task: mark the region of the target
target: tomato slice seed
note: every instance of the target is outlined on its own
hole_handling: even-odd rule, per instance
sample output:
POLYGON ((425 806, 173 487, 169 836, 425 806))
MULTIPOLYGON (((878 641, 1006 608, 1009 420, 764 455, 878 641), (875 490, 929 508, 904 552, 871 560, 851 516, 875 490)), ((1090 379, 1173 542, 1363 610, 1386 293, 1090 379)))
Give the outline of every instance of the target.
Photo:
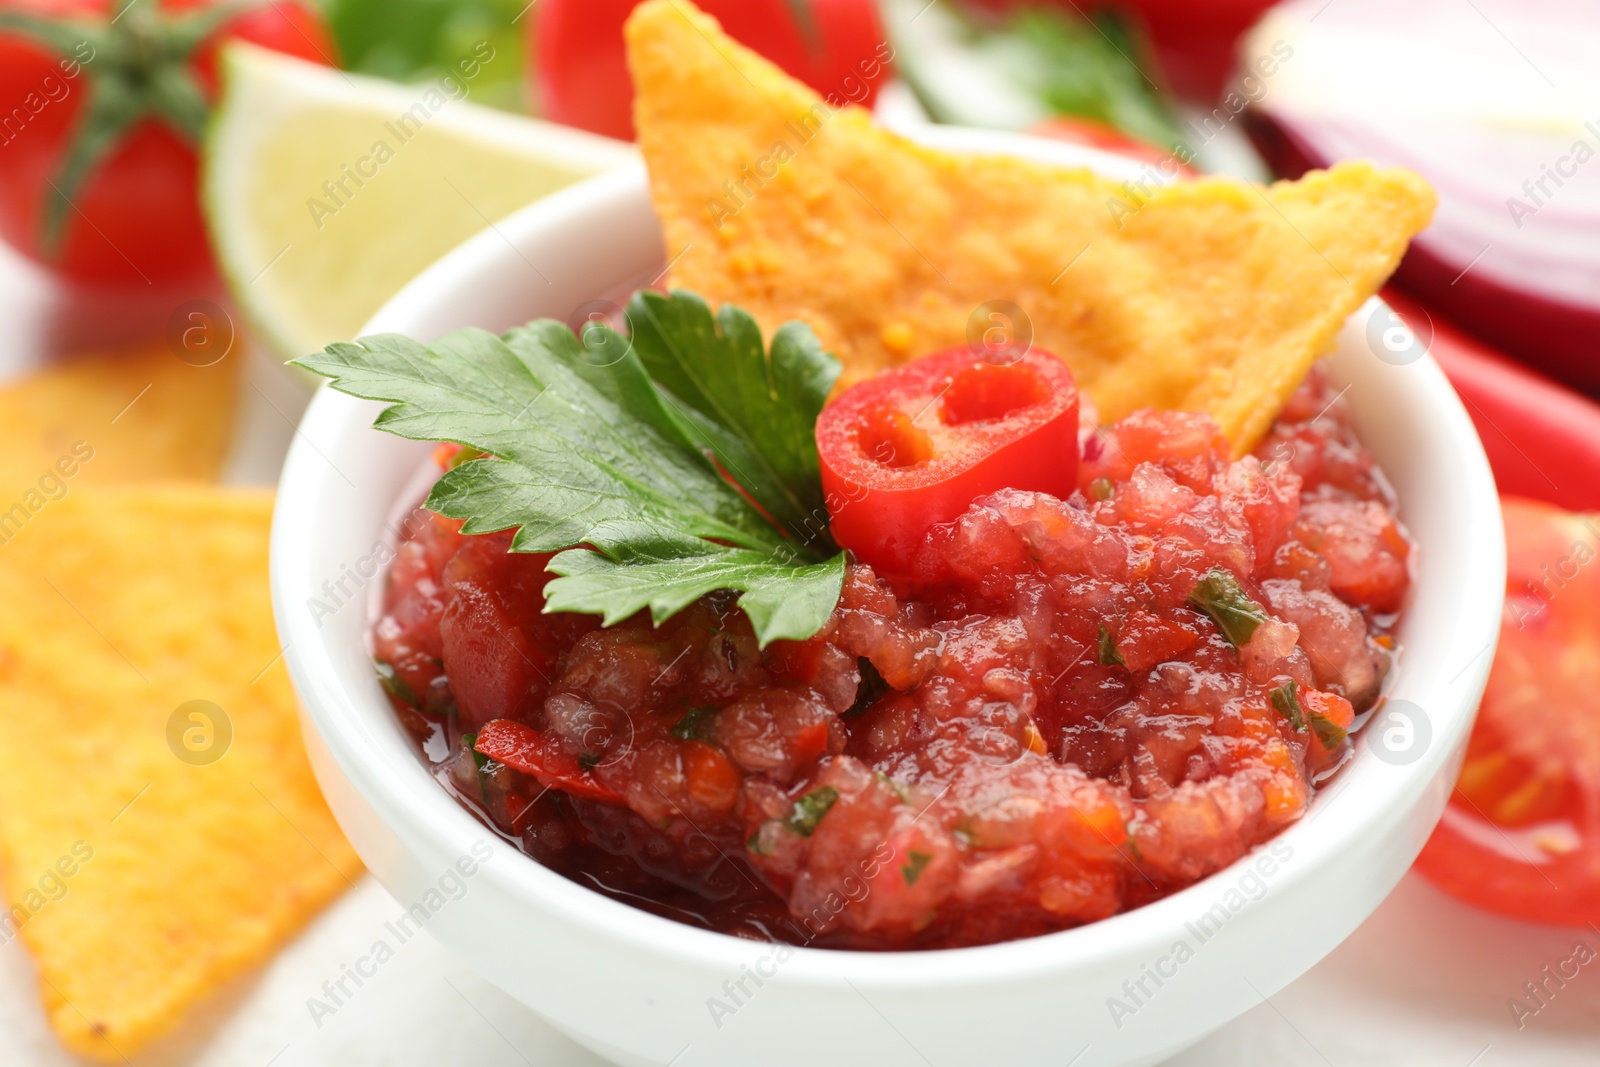
POLYGON ((1533 921, 1581 926, 1600 918, 1600 717, 1595 714, 1594 696, 1600 681, 1600 566, 1600 532, 1595 516, 1572 513, 1539 501, 1502 497, 1508 555, 1506 595, 1499 645, 1465 760, 1443 820, 1418 859, 1418 869, 1447 892, 1485 909, 1533 921))

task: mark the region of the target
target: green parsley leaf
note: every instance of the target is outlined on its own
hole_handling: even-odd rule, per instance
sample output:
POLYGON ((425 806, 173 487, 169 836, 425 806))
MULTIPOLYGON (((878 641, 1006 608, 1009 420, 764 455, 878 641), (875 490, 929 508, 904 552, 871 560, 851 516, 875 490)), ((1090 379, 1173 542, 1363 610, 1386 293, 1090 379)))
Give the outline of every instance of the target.
POLYGON ((967 10, 971 5, 910 5, 908 17, 889 5, 890 27, 898 49, 897 68, 935 121, 981 125, 999 118, 999 124, 1028 125, 1050 115, 1072 116, 1104 124, 1156 147, 1178 148, 1184 141, 1174 104, 1158 83, 1162 79, 1154 57, 1135 21, 1103 5, 1069 7, 1035 2, 1016 5, 1006 16, 967 10))
POLYGON ((375 671, 381 686, 388 694, 406 704, 417 707, 418 701, 415 693, 402 677, 400 677, 392 665, 382 660, 374 660, 375 671))
POLYGON ((1125 659, 1117 650, 1115 638, 1103 623, 1099 628, 1097 647, 1097 662, 1101 665, 1125 665, 1125 659))
POLYGON ((913 850, 908 853, 908 863, 901 867, 902 876, 908 886, 913 886, 932 859, 931 854, 913 850))
POLYGON ((1331 751, 1339 746, 1348 736, 1348 731, 1323 715, 1313 712, 1309 717, 1311 727, 1324 748, 1331 751))
POLYGON ((701 448, 710 451, 729 474, 781 528, 803 543, 814 537, 826 538, 827 513, 822 491, 814 433, 816 420, 841 367, 823 351, 813 331, 798 321, 780 326, 773 335, 770 356, 764 351, 760 329, 752 317, 740 308, 725 304, 714 316, 700 297, 680 292, 670 297, 647 290, 634 295, 628 310, 633 346, 648 374, 662 390, 666 410, 684 436, 701 448))
POLYGON ((547 568, 561 577, 546 585, 546 612, 568 611, 601 614, 606 626, 621 620, 648 606, 658 624, 708 593, 727 588, 743 590, 738 603, 749 618, 762 647, 774 639, 804 639, 816 633, 831 615, 841 593, 846 562, 842 552, 823 564, 793 565, 768 553, 730 549, 702 542, 703 550, 691 555, 652 557, 640 550, 619 561, 592 551, 568 551, 556 556, 547 568))
POLYGON ((1308 725, 1323 746, 1330 751, 1338 747, 1348 735, 1348 731, 1319 712, 1306 712, 1298 697, 1297 684, 1292 680, 1270 691, 1269 698, 1274 708, 1289 721, 1297 732, 1305 732, 1308 725))
POLYGON ((1268 619, 1266 612, 1245 594, 1234 575, 1220 566, 1210 570, 1189 595, 1187 602, 1190 607, 1209 616, 1227 639, 1237 648, 1247 644, 1259 625, 1268 619))
POLYGON ((720 709, 713 706, 701 706, 689 709, 669 731, 672 736, 682 740, 693 740, 702 739, 710 721, 720 709))
POLYGON ((476 750, 476 732, 462 734, 461 739, 464 748, 471 753, 475 767, 481 772, 489 763, 489 757, 476 750))
POLYGON ((1026 43, 1032 54, 1019 65, 1022 75, 1055 113, 1084 117, 1102 122, 1135 138, 1157 146, 1175 146, 1182 140, 1171 103, 1144 72, 1154 68, 1149 51, 1128 18, 1113 10, 1099 9, 1089 16, 1042 6, 1021 8, 1014 18, 1011 29, 1026 43))
POLYGON ((781 328, 769 362, 752 319, 737 309, 723 308, 714 321, 700 297, 681 292, 637 297, 630 306, 636 337, 631 344, 603 325, 587 327, 581 342, 563 323, 542 319, 498 337, 477 329, 459 330, 428 346, 390 334, 335 345, 297 362, 351 395, 389 403, 374 425, 410 439, 454 441, 494 457, 466 461, 441 475, 425 506, 463 522, 467 534, 515 528, 512 551, 561 553, 552 562, 545 610, 601 614, 608 625, 649 606, 657 623, 715 589, 737 590, 760 643, 811 636, 828 620, 842 588, 845 560, 825 538, 803 534, 818 522, 811 502, 822 500, 811 427, 839 367, 800 323, 781 328), (795 518, 796 535, 785 537, 760 510, 795 518), (753 504, 721 472, 750 478, 753 504), (657 386, 644 362, 649 363, 687 397, 657 386))
POLYGON ((808 837, 812 834, 823 817, 838 799, 838 792, 833 786, 822 786, 802 796, 795 802, 789 815, 785 820, 786 827, 798 835, 808 837))
POLYGON ((1272 689, 1269 693, 1269 700, 1278 713, 1288 720, 1293 728, 1298 732, 1304 732, 1306 728, 1306 715, 1297 695, 1297 684, 1291 679, 1283 686, 1272 689))

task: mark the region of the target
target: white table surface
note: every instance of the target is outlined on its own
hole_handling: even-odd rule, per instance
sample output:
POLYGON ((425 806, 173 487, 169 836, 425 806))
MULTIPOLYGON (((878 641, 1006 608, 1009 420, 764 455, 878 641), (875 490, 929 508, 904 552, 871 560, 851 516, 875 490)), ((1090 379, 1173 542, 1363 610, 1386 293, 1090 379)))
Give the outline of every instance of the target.
MULTIPOLYGON (((1579 940, 1600 953, 1600 934, 1503 921, 1457 904, 1413 874, 1349 940, 1297 982, 1170 1062, 1170 1067, 1402 1067, 1560 1067, 1600 1064, 1600 959, 1589 964, 1520 1029, 1507 1003, 1544 967, 1568 957, 1579 940)), ((334 904, 265 966, 216 993, 176 1035, 135 1057, 138 1067, 399 1067, 470 1064, 479 1067, 600 1067, 602 1061, 565 1039, 427 937, 410 942, 345 1008, 315 1024, 305 1001, 368 947, 400 907, 370 876, 334 904)), ((59 353, 159 329, 169 310, 197 293, 147 294, 120 300, 72 299, 0 245, 0 378, 13 376, 59 353)), ((237 482, 272 483, 305 395, 301 386, 259 351, 248 352, 239 431, 226 477, 237 482)), ((31 960, 18 939, 0 950, 0 1066, 69 1067, 80 1062, 57 1046, 40 1011, 31 960)), ((1067 1040, 1061 1052, 1064 1067, 1079 1049, 1067 1040)))

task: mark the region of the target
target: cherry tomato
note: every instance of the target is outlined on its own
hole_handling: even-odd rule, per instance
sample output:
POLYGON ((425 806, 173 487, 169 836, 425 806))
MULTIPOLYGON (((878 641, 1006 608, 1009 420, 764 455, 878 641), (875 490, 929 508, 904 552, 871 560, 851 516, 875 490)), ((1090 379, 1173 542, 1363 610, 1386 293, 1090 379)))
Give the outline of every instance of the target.
POLYGON ((978 354, 966 346, 923 357, 851 388, 821 412, 816 431, 823 487, 835 540, 882 574, 910 574, 917 549, 932 526, 956 519, 977 497, 1006 488, 1041 491, 1065 498, 1075 489, 1078 459, 1078 394, 1071 372, 1061 360, 1041 350, 995 349, 978 354))
MULTIPOLYGON (((729 34, 837 104, 855 103, 870 107, 893 54, 873 0, 700 0, 698 7, 718 19, 729 34)), ((632 84, 627 70, 622 26, 639 0, 541 0, 530 23, 529 53, 537 55, 537 94, 548 118, 621 139, 633 139, 632 84)))
POLYGON ((1418 861, 1418 869, 1446 891, 1479 907, 1532 921, 1571 925, 1600 921, 1600 615, 1600 515, 1568 512, 1547 503, 1506 496, 1502 502, 1508 546, 1507 591, 1499 647, 1465 760, 1446 814, 1418 861))
POLYGON ((513 769, 533 777, 546 788, 560 790, 571 795, 613 803, 622 803, 622 797, 597 779, 590 770, 564 751, 558 739, 517 722, 497 718, 483 726, 476 738, 476 751, 513 769))
POLYGON ((72 279, 101 283, 144 284, 199 275, 211 270, 211 256, 198 204, 196 141, 215 91, 217 50, 226 40, 243 40, 316 62, 331 62, 336 48, 320 17, 307 5, 289 0, 250 7, 211 26, 191 49, 178 44, 187 27, 201 26, 217 3, 209 0, 0 0, 0 237, 24 254, 72 279), (90 144, 95 123, 110 133, 76 172, 67 165, 90 144), (152 84, 167 86, 159 102, 152 84))

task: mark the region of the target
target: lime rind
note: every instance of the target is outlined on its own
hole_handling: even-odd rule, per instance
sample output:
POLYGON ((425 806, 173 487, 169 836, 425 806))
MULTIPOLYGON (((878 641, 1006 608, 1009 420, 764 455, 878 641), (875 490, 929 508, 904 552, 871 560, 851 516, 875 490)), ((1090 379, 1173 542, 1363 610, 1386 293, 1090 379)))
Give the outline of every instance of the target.
POLYGON ((244 44, 233 44, 222 53, 220 94, 202 149, 201 200, 220 270, 253 332, 284 359, 296 358, 353 334, 390 295, 450 248, 520 207, 577 180, 638 160, 633 145, 489 108, 441 91, 443 84, 404 85, 327 68, 244 44), (371 161, 380 142, 391 149, 382 165, 371 161), (365 183, 350 171, 353 165, 370 176, 365 183))

